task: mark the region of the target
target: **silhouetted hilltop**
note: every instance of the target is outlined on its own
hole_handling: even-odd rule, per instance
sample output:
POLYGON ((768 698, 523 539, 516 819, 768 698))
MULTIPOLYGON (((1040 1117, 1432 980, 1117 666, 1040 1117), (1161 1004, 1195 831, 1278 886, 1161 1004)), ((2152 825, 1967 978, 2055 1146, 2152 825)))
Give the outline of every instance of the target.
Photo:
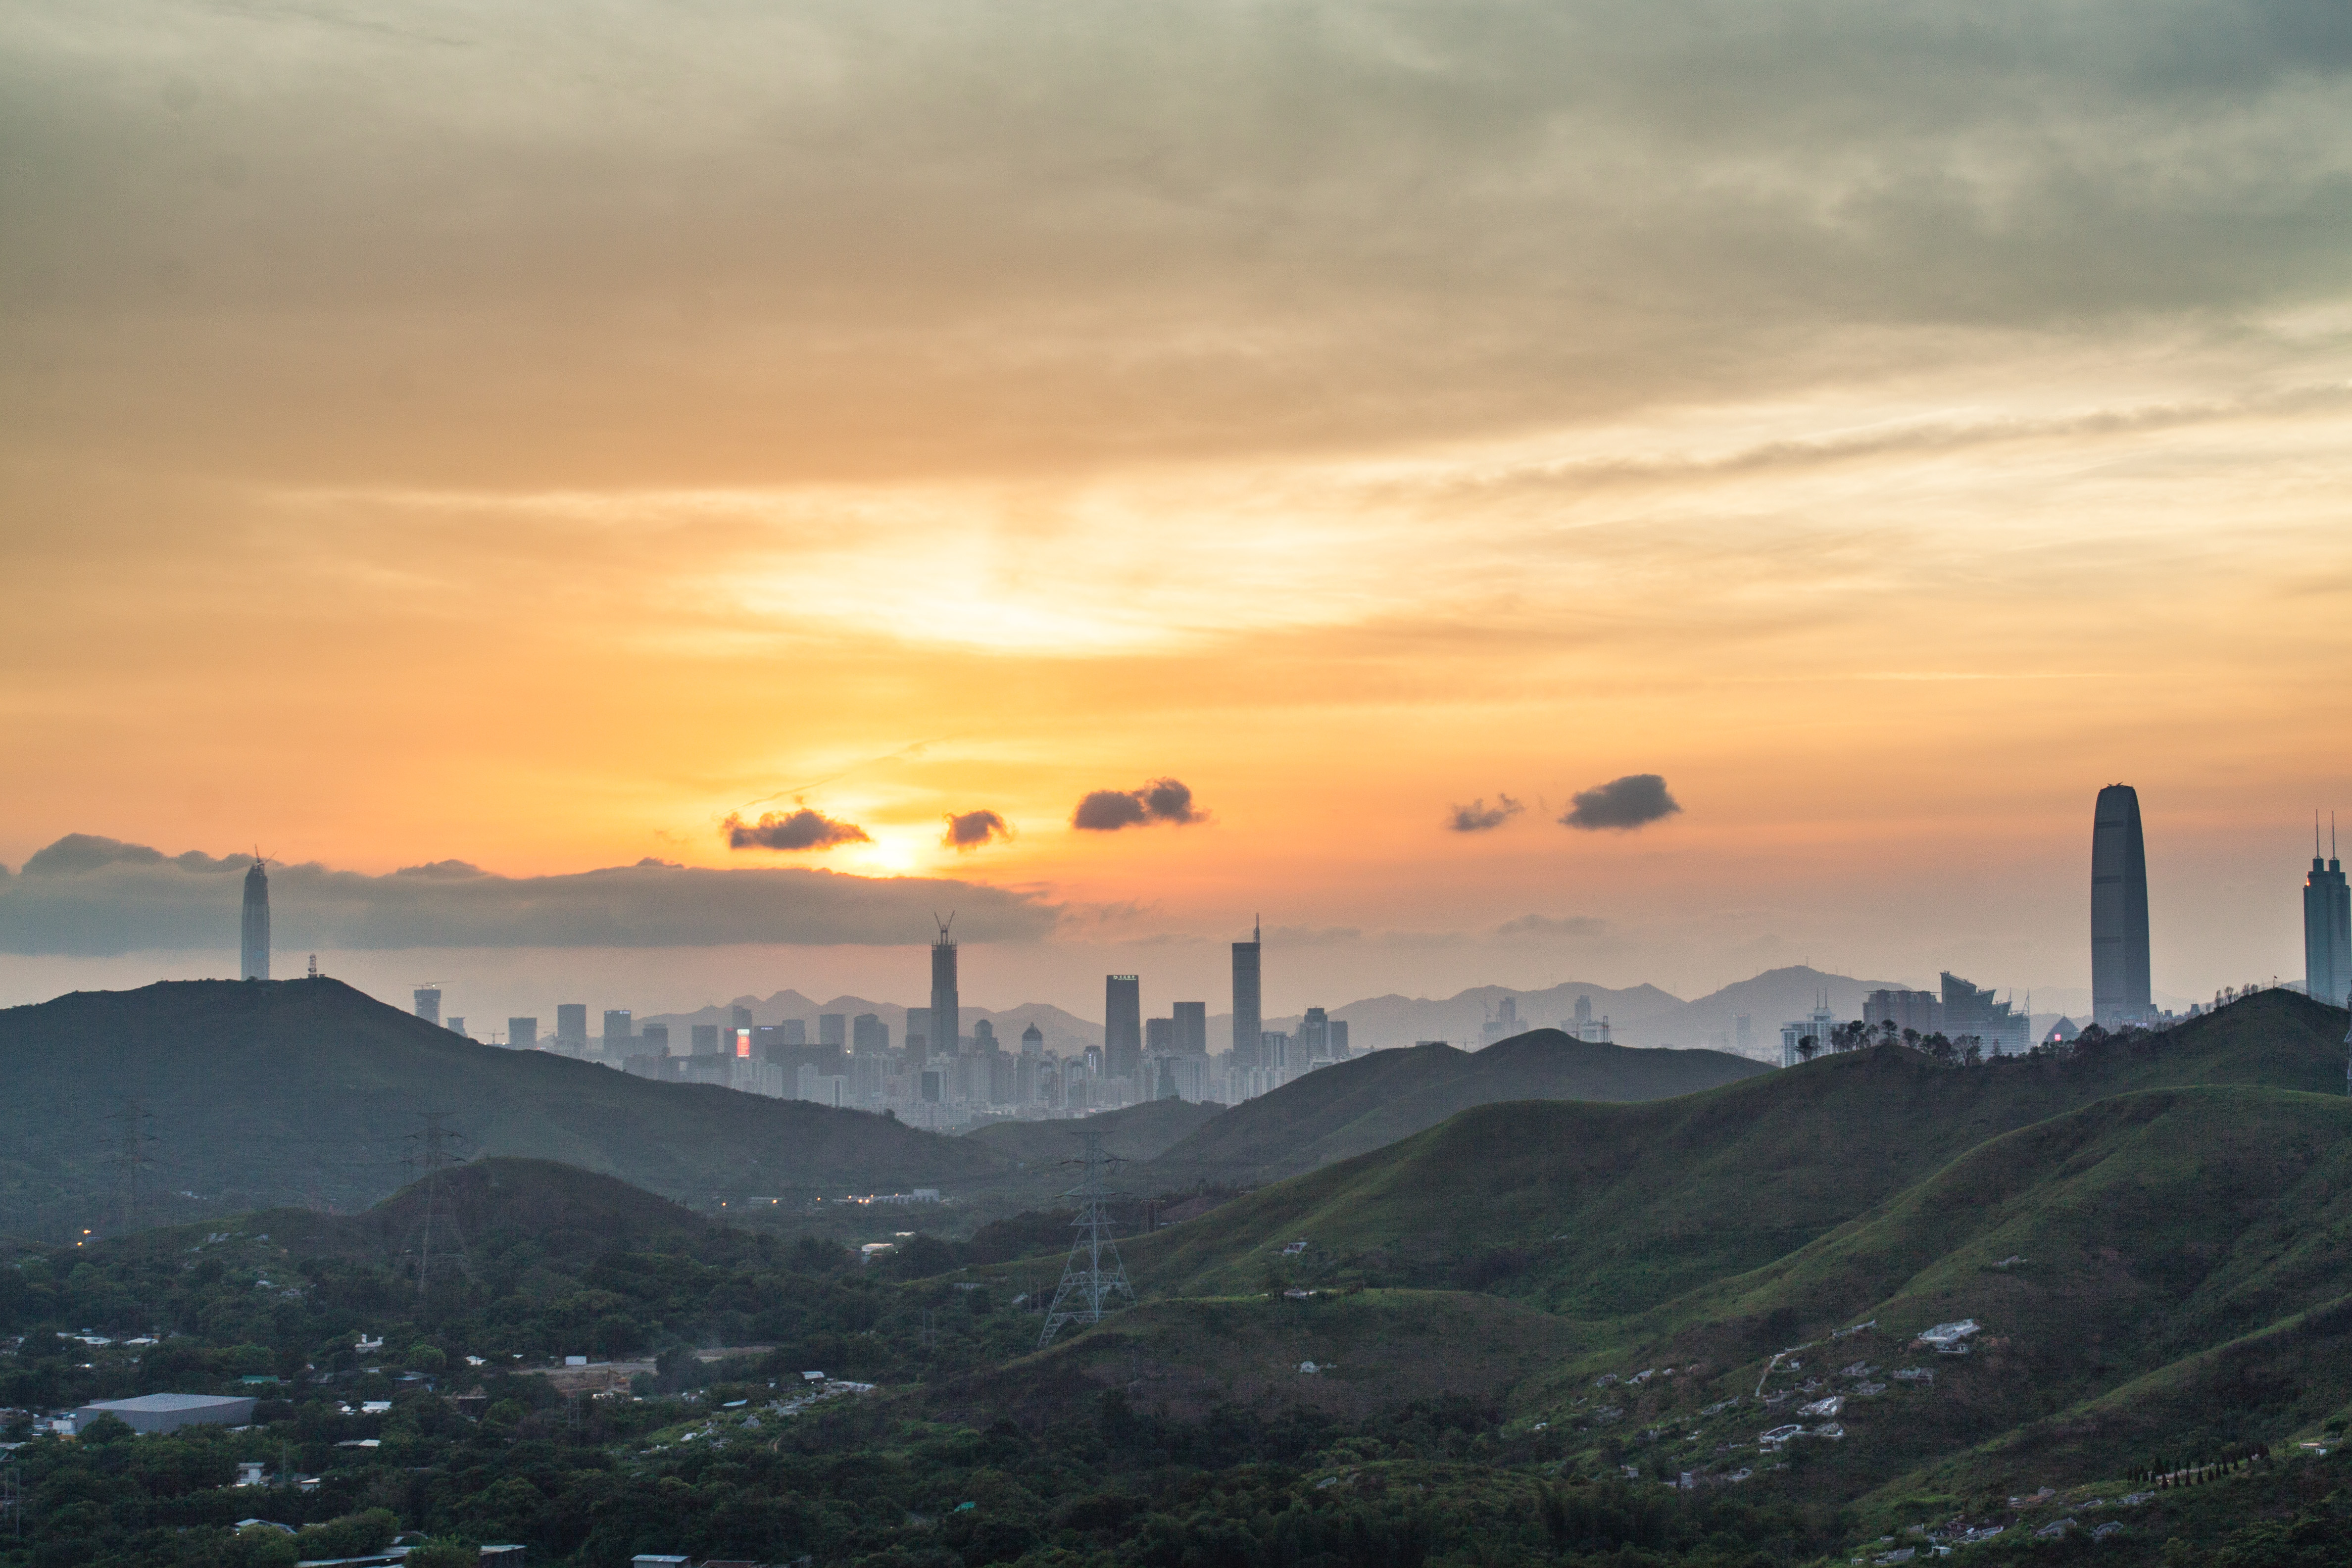
POLYGON ((1471 1053, 1441 1044, 1376 1052, 1310 1073, 1213 1120, 1156 1158, 1153 1174, 1171 1184, 1194 1179, 1251 1182, 1285 1176, 1370 1151, 1427 1129, 1465 1108, 1496 1101, 1530 1100, 1639 1100, 1683 1095, 1771 1070, 1748 1058, 1719 1052, 1649 1049, 1581 1041, 1545 1027, 1471 1053))
POLYGON ((80 993, 0 1013, 0 1066, 12 1088, 0 1107, 0 1231, 54 1235, 117 1228, 125 1214, 125 1113, 135 1110, 141 1136, 131 1220, 140 1225, 286 1205, 351 1211, 376 1202, 412 1177, 425 1111, 446 1111, 456 1156, 513 1155, 560 1161, 692 1204, 724 1196, 837 1194, 983 1181, 1008 1167, 986 1144, 920 1131, 885 1117, 702 1086, 659 1083, 551 1054, 485 1047, 383 1005, 332 979, 166 983, 123 993, 80 993))

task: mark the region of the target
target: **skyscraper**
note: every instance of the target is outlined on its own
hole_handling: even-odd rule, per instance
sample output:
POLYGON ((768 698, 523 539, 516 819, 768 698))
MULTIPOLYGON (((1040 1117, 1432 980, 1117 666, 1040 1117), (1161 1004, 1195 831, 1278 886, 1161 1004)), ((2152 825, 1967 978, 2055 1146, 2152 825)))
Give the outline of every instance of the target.
POLYGON ((2095 810, 2091 911, 2094 1017, 2102 1026, 2143 1021, 2152 1015, 2147 868, 2141 815, 2135 789, 2115 784, 2100 790, 2095 810))
POLYGON ((632 1010, 627 1009, 607 1009, 603 1016, 603 1048, 606 1054, 616 1057, 626 1056, 625 1048, 631 1042, 635 1034, 632 1010))
POLYGON ((1205 1002, 1179 1002, 1171 1005, 1175 1040, 1174 1049, 1180 1053, 1194 1056, 1204 1056, 1207 1050, 1205 1002))
POLYGON ((847 1027, 848 1016, 843 1014, 821 1014, 818 1017, 819 1033, 818 1041, 820 1045, 839 1048, 845 1047, 848 1042, 847 1027))
POLYGON ((558 1048, 576 1056, 584 1051, 587 1042, 587 1008, 584 1003, 557 1005, 556 1042, 558 1048))
POLYGON ((2332 822, 2330 854, 2324 863, 2318 852, 2318 829, 2315 818, 2315 854, 2303 894, 2306 960, 2306 994, 2334 1005, 2346 1005, 2347 994, 2352 992, 2352 893, 2339 858, 2334 855, 2332 822))
POLYGON ((270 979, 270 921, 268 880, 262 859, 257 855, 244 881, 241 933, 240 978, 265 981, 270 979))
POLYGON ((928 1056, 943 1059, 954 1056, 960 1048, 961 1012, 958 970, 958 947, 950 935, 953 916, 939 923, 938 933, 931 949, 931 998, 926 1030, 928 1056))
POLYGON ((415 1016, 430 1024, 439 1024, 442 992, 436 987, 418 987, 414 992, 414 1012, 415 1016))
POLYGON ((1142 1053, 1142 1030, 1139 1003, 1139 977, 1132 974, 1110 974, 1106 981, 1105 1063, 1107 1075, 1113 1078, 1133 1077, 1139 1069, 1142 1053))
POLYGON ((508 1021, 508 1044, 510 1048, 528 1049, 536 1048, 538 1022, 536 1017, 510 1016, 508 1021))
POLYGON ((1244 1071, 1262 1066, 1261 929, 1255 919, 1251 941, 1232 944, 1233 1036, 1233 1059, 1230 1065, 1235 1070, 1244 1071))

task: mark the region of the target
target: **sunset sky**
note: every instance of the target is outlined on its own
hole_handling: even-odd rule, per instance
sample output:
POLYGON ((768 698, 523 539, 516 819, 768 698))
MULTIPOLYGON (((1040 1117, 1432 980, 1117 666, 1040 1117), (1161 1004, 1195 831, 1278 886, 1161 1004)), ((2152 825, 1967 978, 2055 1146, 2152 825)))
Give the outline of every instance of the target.
MULTIPOLYGON (((1784 963, 1924 984, 1943 966, 2018 992, 2086 986, 2090 811, 2101 784, 2135 784, 2147 818, 2158 992, 2296 977, 2312 812, 2352 800, 2352 15, 2322 0, 2046 4, 949 4, 35 3, 0 16, 0 1003, 235 966, 235 876, 168 868, 227 891, 217 945, 174 915, 45 944, 26 901, 77 875, 103 900, 179 898, 153 868, 24 869, 67 834, 366 875, 454 861, 514 879, 660 862, 962 879, 977 889, 775 880, 773 931, 623 909, 630 937, 312 921, 331 965, 379 991, 461 974, 478 1017, 551 1009, 559 984, 644 1013, 786 985, 919 1000, 929 910, 971 907, 966 999, 1098 1009, 1107 968, 1223 1005, 1223 948, 1265 915, 1270 1012, 1376 993, 1580 979, 1695 994, 1784 963), (1562 826, 1576 793, 1654 773, 1682 809, 1631 830, 1562 826), (1083 796, 1184 784, 1196 819, 1074 828, 1083 796), (803 849, 730 846, 725 826, 808 810, 865 836, 803 849), (951 848, 945 819, 985 810, 1011 835, 951 848)), ((289 894, 278 970, 299 972, 306 916, 289 894)))

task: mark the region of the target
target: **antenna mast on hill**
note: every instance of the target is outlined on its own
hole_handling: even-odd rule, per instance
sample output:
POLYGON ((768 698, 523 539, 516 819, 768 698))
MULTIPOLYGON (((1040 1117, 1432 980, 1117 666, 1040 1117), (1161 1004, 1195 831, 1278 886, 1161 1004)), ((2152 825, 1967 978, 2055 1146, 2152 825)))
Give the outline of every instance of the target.
POLYGON ((1083 1181, 1064 1195, 1078 1200, 1078 1213, 1072 1226, 1076 1234, 1057 1291, 1048 1310, 1039 1342, 1039 1350, 1048 1347, 1065 1322, 1096 1323, 1101 1320, 1106 1301, 1114 1295, 1124 1295, 1131 1305, 1136 1300, 1117 1250, 1107 1204, 1117 1195, 1104 1184, 1107 1172, 1124 1162, 1104 1155, 1100 1131, 1085 1131, 1083 1159, 1066 1163, 1083 1165, 1083 1181))

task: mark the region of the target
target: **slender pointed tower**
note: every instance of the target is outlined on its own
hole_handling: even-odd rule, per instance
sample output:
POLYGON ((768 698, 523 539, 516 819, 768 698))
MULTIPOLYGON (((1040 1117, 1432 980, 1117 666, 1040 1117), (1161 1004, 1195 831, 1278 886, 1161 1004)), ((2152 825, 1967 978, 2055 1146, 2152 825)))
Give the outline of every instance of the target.
POLYGON ((2095 809, 2091 910, 2094 1017, 2101 1026, 2144 1022, 2152 1013, 2150 948, 2147 868, 2141 816, 2135 788, 2115 784, 2100 790, 2095 809))
POLYGON ((2319 852, 2319 828, 2315 812, 2315 853, 2304 891, 2304 912, 2306 952, 2306 994, 2331 1005, 2344 1005, 2352 991, 2352 896, 2340 858, 2334 854, 2332 819, 2328 857, 2323 859, 2319 852))
POLYGON ((270 921, 268 881, 264 861, 257 852, 244 881, 242 914, 240 978, 268 981, 270 977, 270 921))
POLYGON ((951 939, 952 911, 944 921, 933 915, 939 931, 931 949, 931 996, 927 1050, 929 1060, 945 1060, 960 1054, 961 1017, 958 956, 958 944, 951 939))

